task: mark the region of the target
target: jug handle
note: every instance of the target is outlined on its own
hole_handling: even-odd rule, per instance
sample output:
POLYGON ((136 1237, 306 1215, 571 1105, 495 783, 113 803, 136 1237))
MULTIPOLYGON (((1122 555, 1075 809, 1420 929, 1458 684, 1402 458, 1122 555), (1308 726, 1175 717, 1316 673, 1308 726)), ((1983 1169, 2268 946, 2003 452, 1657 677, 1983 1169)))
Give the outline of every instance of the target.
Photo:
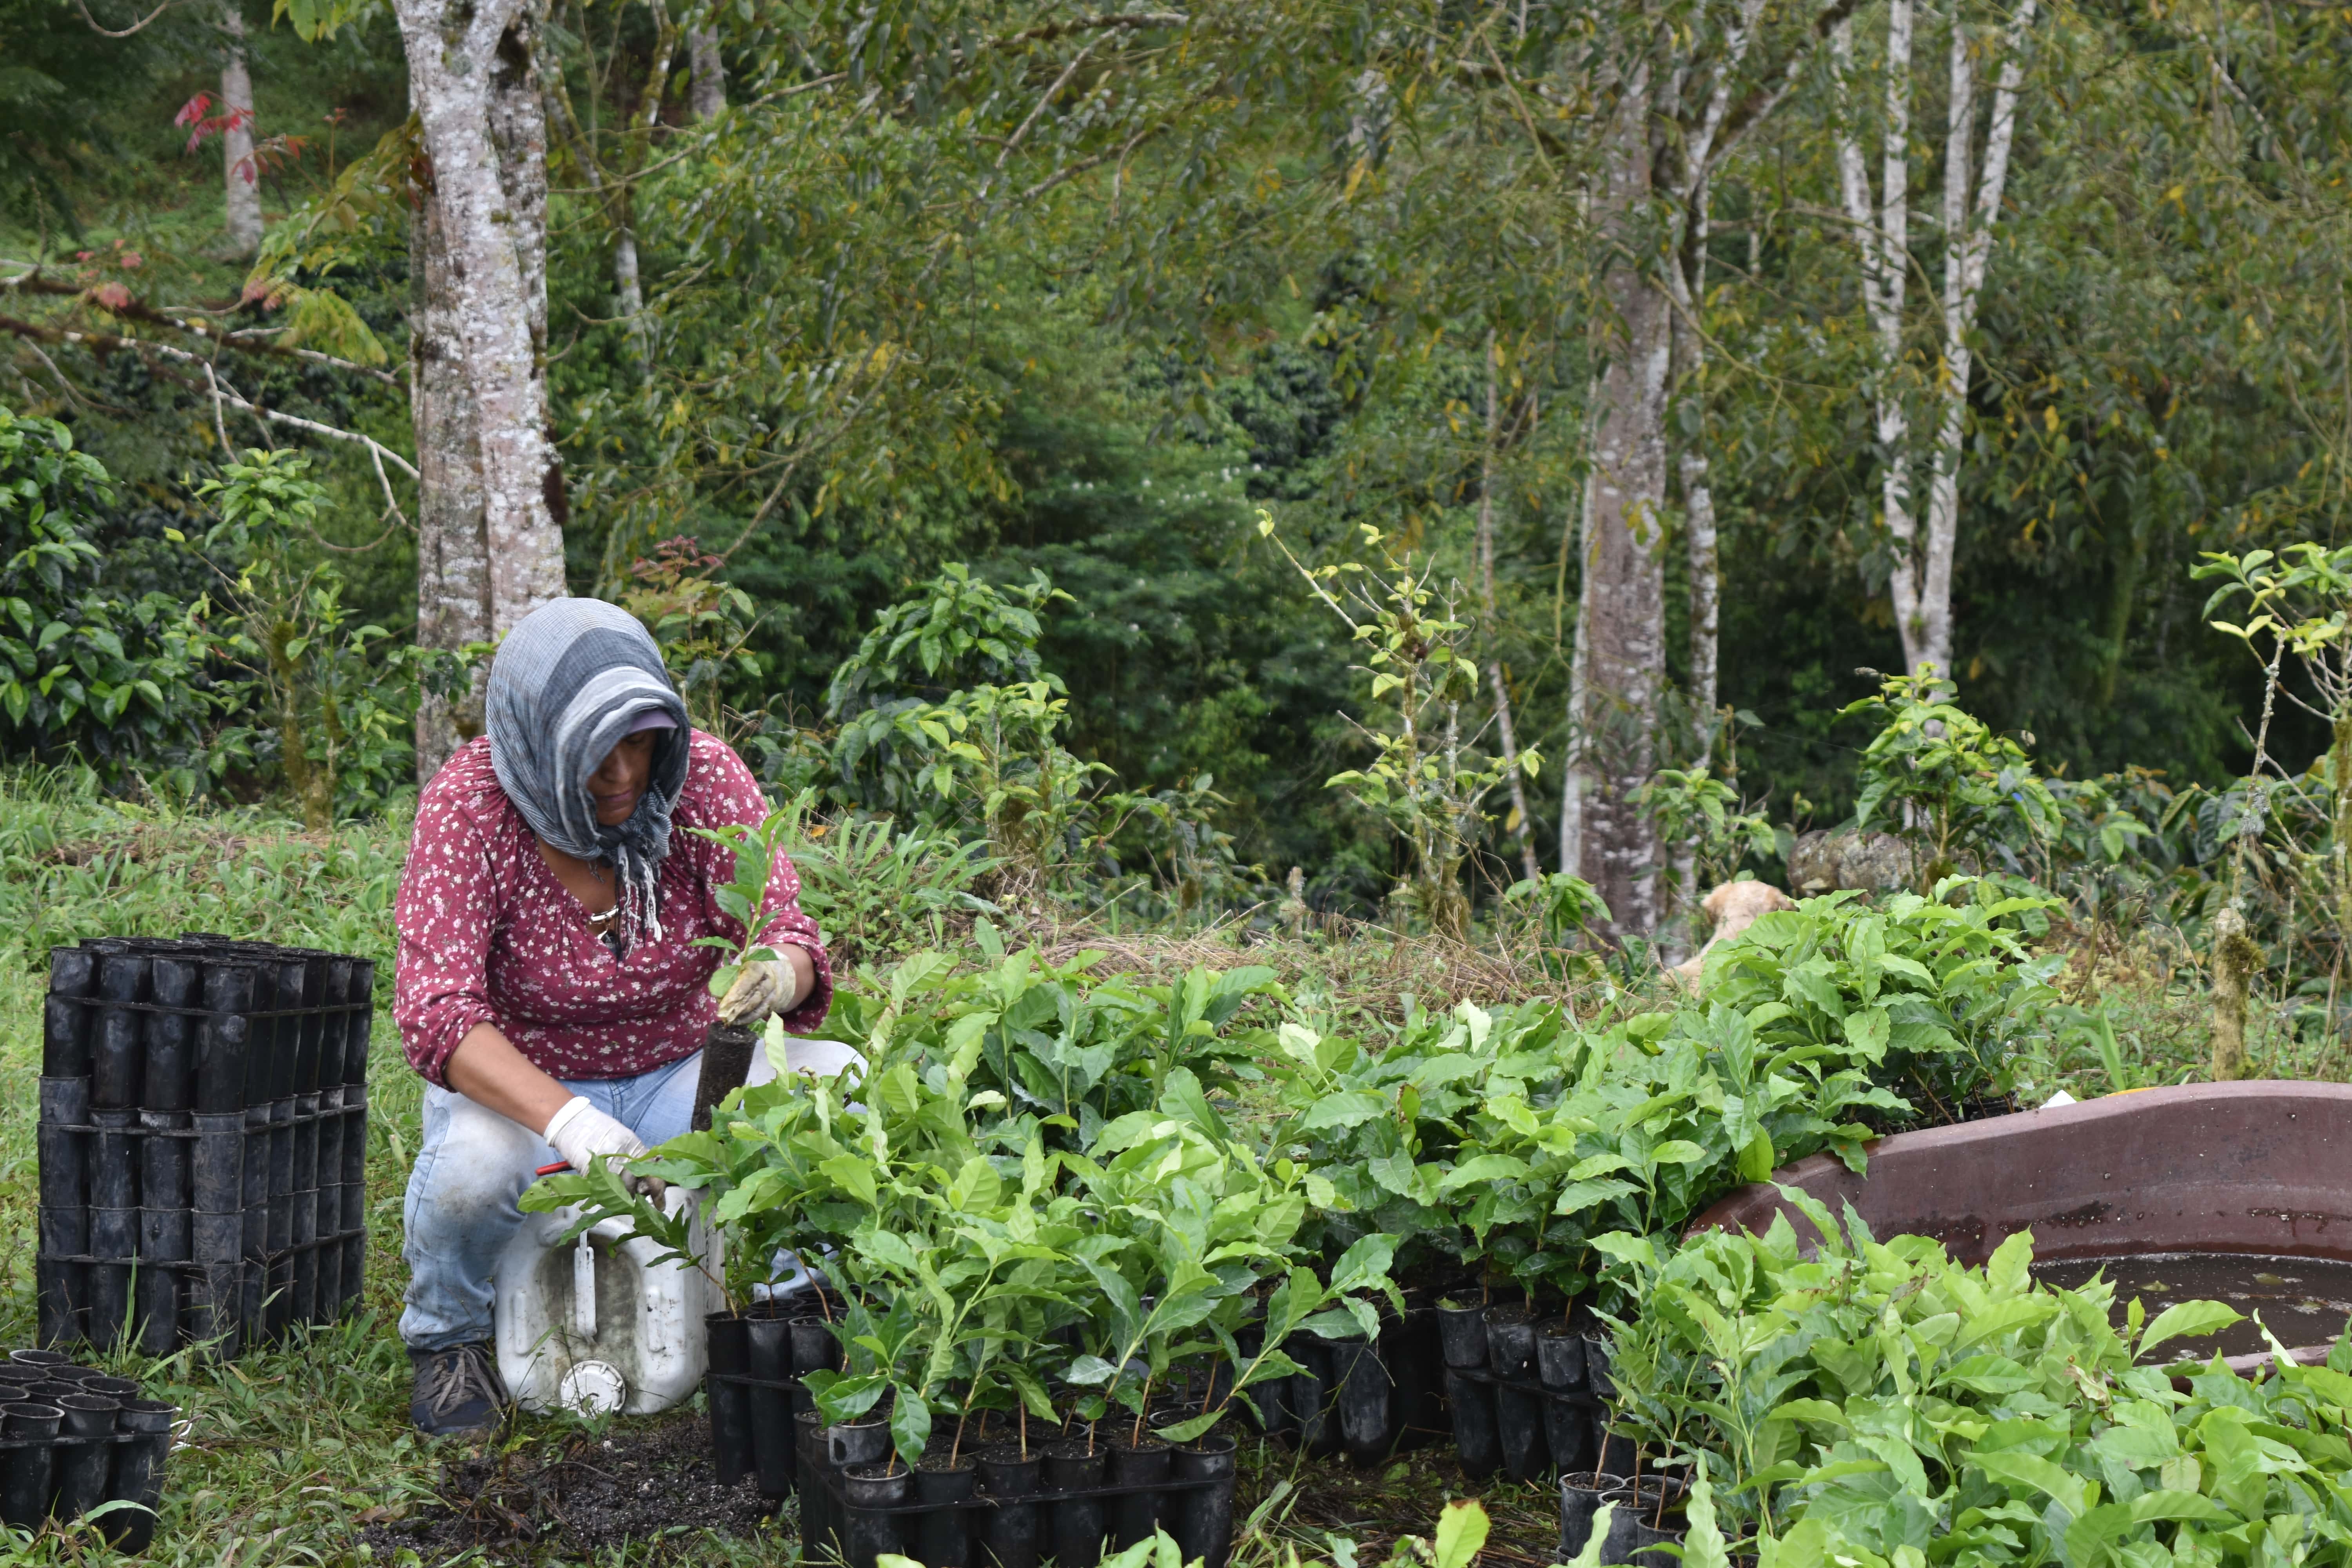
POLYGON ((596 1263, 592 1237, 583 1233, 573 1256, 572 1328, 575 1334, 583 1341, 593 1341, 597 1331, 596 1300, 596 1263))

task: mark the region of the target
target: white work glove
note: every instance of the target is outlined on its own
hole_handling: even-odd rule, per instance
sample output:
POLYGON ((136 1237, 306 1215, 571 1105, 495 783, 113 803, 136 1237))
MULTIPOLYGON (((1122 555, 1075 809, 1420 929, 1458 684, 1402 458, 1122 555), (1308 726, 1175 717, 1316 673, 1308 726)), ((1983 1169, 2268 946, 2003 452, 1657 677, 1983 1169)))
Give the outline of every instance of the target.
MULTIPOLYGON (((573 1097, 551 1118, 541 1136, 576 1171, 586 1174, 599 1160, 625 1161, 644 1155, 647 1148, 634 1131, 615 1119, 596 1109, 585 1097, 573 1097)), ((666 1197, 666 1184, 657 1178, 632 1176, 626 1179, 632 1191, 653 1197, 657 1205, 666 1197)))
POLYGON ((734 1026, 759 1020, 787 1009, 797 1000, 798 978, 788 960, 778 958, 747 962, 721 1001, 719 1014, 721 1024, 734 1026))

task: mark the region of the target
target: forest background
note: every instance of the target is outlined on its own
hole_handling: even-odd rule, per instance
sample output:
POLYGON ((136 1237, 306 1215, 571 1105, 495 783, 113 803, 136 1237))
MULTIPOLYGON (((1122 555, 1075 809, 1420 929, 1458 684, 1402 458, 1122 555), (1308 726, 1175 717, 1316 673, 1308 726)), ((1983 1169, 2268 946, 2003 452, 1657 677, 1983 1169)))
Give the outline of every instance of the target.
POLYGON ((373 811, 466 730, 467 653, 511 621, 494 583, 473 626, 447 611, 459 531, 478 576, 560 540, 564 585, 627 602, 656 625, 704 719, 739 742, 781 798, 814 786, 821 807, 882 810, 1004 781, 1003 759, 918 734, 921 718, 1026 727, 1029 785, 1101 808, 1050 819, 1100 902, 1146 863, 1162 907, 1249 904, 1297 866, 1311 907, 1437 921, 1415 836, 1437 819, 1476 907, 1538 868, 1577 870, 1643 936, 1692 882, 1742 866, 1777 878, 1791 832, 1850 818, 1885 710, 1848 710, 1923 658, 2051 781, 2100 780, 2076 826, 2119 851, 2213 863, 2249 785, 2327 765, 2327 694, 2209 622, 2200 554, 2336 540, 2352 428, 2345 279, 2347 12, 2316 5, 1766 4, 1318 4, 1120 11, 1054 5, 590 3, 496 8, 513 133, 519 267, 543 430, 474 374, 433 258, 464 243, 456 164, 430 153, 436 87, 405 70, 430 6, 0 0, 0 395, 17 419, 57 418, 103 471, 57 468, 45 426, 12 424, 0 750, 95 764, 118 790, 257 798, 284 788, 324 816, 373 811), (948 662, 861 643, 883 615, 955 633, 948 662), (450 405, 478 403, 485 435, 470 474, 432 448, 450 405), (553 457, 523 458, 491 454, 498 421, 553 457))

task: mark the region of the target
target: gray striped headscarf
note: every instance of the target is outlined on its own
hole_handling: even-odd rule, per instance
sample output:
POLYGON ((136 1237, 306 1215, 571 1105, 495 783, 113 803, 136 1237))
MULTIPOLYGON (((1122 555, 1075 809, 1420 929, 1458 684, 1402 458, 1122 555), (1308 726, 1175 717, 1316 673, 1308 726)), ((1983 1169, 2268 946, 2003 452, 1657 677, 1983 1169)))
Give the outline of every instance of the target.
POLYGON ((488 680, 485 713, 494 770, 503 790, 538 837, 564 854, 616 867, 622 941, 661 938, 656 874, 669 847, 671 815, 688 773, 691 731, 686 709, 673 686, 653 637, 634 616, 601 600, 562 597, 544 604, 520 621, 497 648, 488 680), (677 727, 656 731, 647 791, 626 821, 616 827, 598 824, 587 782, 636 720, 656 710, 667 714, 677 727))

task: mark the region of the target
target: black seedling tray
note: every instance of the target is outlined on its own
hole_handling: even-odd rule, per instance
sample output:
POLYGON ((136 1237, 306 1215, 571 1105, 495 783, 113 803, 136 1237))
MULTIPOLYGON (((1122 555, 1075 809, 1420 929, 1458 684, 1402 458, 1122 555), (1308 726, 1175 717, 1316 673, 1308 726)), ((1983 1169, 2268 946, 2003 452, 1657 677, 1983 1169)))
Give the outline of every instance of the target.
MULTIPOLYGON (((1199 1559, 1208 1568, 1223 1568, 1231 1552, 1235 1490, 1234 1449, 1230 1439, 1209 1452, 1173 1447, 1149 1450, 1140 1457, 1168 1472, 1163 1479, 1047 1489, 1043 1482, 1045 1444, 1032 1445, 1030 1458, 1011 1468, 1028 1470, 1027 1489, 995 1493, 984 1489, 992 1467, 1003 1462, 982 1458, 971 1471, 946 1472, 899 1469, 909 1493, 931 1478, 952 1475, 972 1489, 961 1499, 879 1505, 852 1500, 854 1482, 844 1468, 812 1451, 826 1430, 811 1423, 803 1430, 818 1435, 796 1444, 800 1481, 803 1559, 811 1562, 837 1558, 850 1568, 873 1568, 881 1553, 907 1556, 929 1568, 1034 1568, 1048 1557, 1060 1568, 1094 1568, 1105 1556, 1164 1530, 1176 1540, 1188 1564, 1199 1559), (1173 1473, 1179 1459, 1219 1473, 1189 1477, 1173 1473)), ((1106 1466, 1122 1452, 1106 1440, 1096 1455, 1106 1466)))
MULTIPOLYGON (((1183 1546, 1185 1562, 1204 1558, 1208 1568, 1223 1568, 1232 1546, 1234 1478, 1233 1444, 1212 1437, 1210 1448, 1153 1448, 1166 1477, 1131 1484, 1045 1488, 1045 1441, 1032 1443, 1025 1489, 982 1489, 996 1460, 957 1473, 968 1495, 879 1506, 852 1505, 851 1458, 835 1465, 802 1373, 840 1366, 840 1348, 812 1300, 745 1315, 714 1313, 706 1318, 710 1368, 706 1384, 716 1473, 722 1488, 753 1480, 763 1497, 775 1500, 798 1493, 803 1558, 839 1554, 851 1568, 871 1568, 881 1552, 911 1557, 931 1568, 1034 1568, 1045 1556, 1063 1568, 1091 1568, 1101 1560, 1106 1537, 1120 1548, 1163 1527, 1183 1546)), ((845 1451, 880 1459, 887 1427, 871 1420, 843 1430, 845 1451)), ((940 1484, 919 1468, 907 1485, 940 1484)), ((1106 1469, 1116 1447, 1106 1439, 1099 1448, 1106 1469)))
MULTIPOLYGON (((168 1404, 108 1392, 98 1396, 114 1401, 113 1430, 100 1434, 69 1434, 59 1429, 61 1420, 72 1418, 53 1394, 34 1394, 20 1384, 0 1384, 0 1522, 32 1532, 49 1521, 71 1522, 118 1500, 137 1506, 109 1510, 93 1521, 114 1549, 131 1555, 145 1551, 152 1538, 177 1410, 168 1404), (44 1429, 28 1434, 26 1424, 44 1429)), ((28 1364, 64 1383, 52 1369, 63 1363, 45 1360, 28 1364)), ((82 1418, 108 1418, 102 1412, 77 1411, 82 1418)))
POLYGON ((1607 1341, 1599 1332, 1546 1337, 1556 1352, 1564 1340, 1576 1342, 1563 1373, 1547 1384, 1540 1372, 1534 1324, 1506 1321, 1498 1337, 1525 1339, 1530 1353, 1498 1366, 1489 1345, 1486 1310, 1445 1309, 1442 1321, 1442 1349, 1456 1450, 1465 1473, 1478 1479, 1500 1470, 1515 1480, 1530 1481, 1552 1472, 1578 1472, 1604 1468, 1619 1441, 1609 1434, 1607 1341))
POLYGON ((279 1337, 296 1322, 330 1322, 350 1309, 362 1286, 365 1249, 366 1062, 373 1007, 374 963, 343 955, 200 935, 173 939, 103 939, 52 952, 40 1089, 40 1212, 36 1271, 41 1342, 132 1342, 158 1356, 184 1342, 205 1342, 224 1357, 279 1337))
MULTIPOLYGON (((1285 1342, 1285 1352, 1306 1371, 1291 1377, 1254 1384, 1235 1401, 1236 1412, 1254 1427, 1318 1458, 1344 1452, 1360 1468, 1378 1464, 1397 1451, 1414 1449, 1444 1440, 1451 1432, 1435 1313, 1418 1306, 1400 1319, 1385 1314, 1379 1338, 1365 1355, 1361 1341, 1334 1341, 1302 1332, 1285 1342)), ((1263 1331, 1245 1328, 1236 1337, 1244 1357, 1256 1354, 1263 1331)))

